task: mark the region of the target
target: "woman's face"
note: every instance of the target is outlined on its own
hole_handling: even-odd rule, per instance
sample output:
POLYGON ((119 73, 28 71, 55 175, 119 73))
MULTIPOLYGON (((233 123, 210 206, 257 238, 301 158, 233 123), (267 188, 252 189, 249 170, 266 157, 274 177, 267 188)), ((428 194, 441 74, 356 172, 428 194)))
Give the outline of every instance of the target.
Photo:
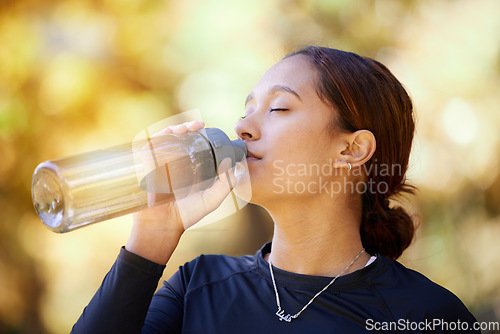
POLYGON ((295 55, 279 62, 268 70, 259 81, 247 98, 245 117, 235 125, 236 132, 246 143, 249 154, 247 161, 251 180, 252 194, 252 202, 264 206, 269 201, 278 201, 288 198, 304 198, 304 196, 315 196, 330 190, 325 188, 324 183, 330 180, 335 171, 331 167, 332 163, 340 158, 342 142, 338 133, 332 133, 330 125, 335 111, 320 100, 314 84, 315 70, 305 55, 295 55))

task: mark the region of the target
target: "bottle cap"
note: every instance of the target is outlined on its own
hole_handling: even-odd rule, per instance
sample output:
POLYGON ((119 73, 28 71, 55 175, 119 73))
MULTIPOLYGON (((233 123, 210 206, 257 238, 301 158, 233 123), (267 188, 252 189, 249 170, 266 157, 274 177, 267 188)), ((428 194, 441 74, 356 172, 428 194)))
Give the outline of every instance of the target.
MULTIPOLYGON (((223 159, 229 157, 232 163, 232 167, 234 167, 236 163, 246 158, 247 153, 247 149, 245 144, 243 140, 239 139, 231 141, 225 133, 221 130, 217 128, 206 128, 204 132, 213 150, 215 158, 216 167, 217 169, 223 159)), ((203 131, 199 132, 203 134, 203 131)))

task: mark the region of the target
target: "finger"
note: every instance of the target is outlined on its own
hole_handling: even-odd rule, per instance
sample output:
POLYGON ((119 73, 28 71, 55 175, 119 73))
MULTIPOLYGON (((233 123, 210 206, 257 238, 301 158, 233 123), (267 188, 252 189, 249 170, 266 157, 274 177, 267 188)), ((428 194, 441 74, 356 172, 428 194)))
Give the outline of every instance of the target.
POLYGON ((170 135, 173 132, 171 127, 167 127, 153 134, 151 137, 152 138, 160 136, 170 135))
POLYGON ((175 134, 182 134, 187 132, 187 127, 185 123, 178 125, 172 127, 172 133, 175 134))
POLYGON ((219 176, 212 186, 200 192, 201 200, 203 204, 203 208, 208 212, 215 210, 223 201, 232 190, 233 187, 236 183, 236 179, 233 172, 231 168, 231 158, 225 158, 219 166, 219 176))
POLYGON ((192 122, 187 122, 180 124, 167 127, 157 132, 151 136, 151 138, 175 133, 178 134, 184 133, 188 131, 197 131, 205 127, 205 125, 203 121, 190 121, 192 122))
POLYGON ((186 126, 188 131, 197 131, 205 127, 205 126, 204 122, 200 121, 193 121, 191 122, 185 123, 186 126))
POLYGON ((233 187, 236 183, 236 179, 231 168, 231 160, 226 157, 220 165, 221 172, 217 181, 208 189, 192 194, 185 198, 178 200, 175 204, 184 227, 186 229, 193 225, 211 212, 215 210, 223 203, 225 199, 231 192, 233 187))
POLYGON ((227 196, 231 193, 232 189, 231 190, 230 182, 222 182, 218 180, 209 188, 205 190, 201 193, 202 200, 204 204, 205 209, 209 212, 211 212, 218 208, 227 196))
POLYGON ((190 227, 195 224, 207 215, 219 207, 230 192, 230 190, 227 185, 225 185, 220 182, 216 182, 211 187, 203 191, 192 194, 189 196, 176 201, 175 206, 179 216, 185 229, 190 227))
POLYGON ((231 169, 231 158, 227 157, 223 159, 219 165, 218 170, 219 177, 226 172, 231 169))
POLYGON ((230 191, 231 190, 235 187, 237 180, 235 176, 234 171, 232 167, 231 160, 230 158, 226 158, 225 157, 219 166, 218 173, 218 182, 220 182, 225 185, 229 187, 230 191))

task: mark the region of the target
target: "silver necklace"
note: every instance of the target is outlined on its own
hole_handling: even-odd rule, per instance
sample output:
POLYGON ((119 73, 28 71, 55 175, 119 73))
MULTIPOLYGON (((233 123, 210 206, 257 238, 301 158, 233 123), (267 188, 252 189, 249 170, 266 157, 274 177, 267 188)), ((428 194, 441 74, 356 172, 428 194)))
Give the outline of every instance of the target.
POLYGON ((314 296, 311 299, 299 312, 293 315, 289 314, 285 315, 285 311, 281 308, 279 294, 276 285, 274 275, 270 258, 269 257, 268 263, 274 289, 276 297, 276 301, 278 310, 275 314, 279 319, 281 321, 291 322, 294 319, 298 318, 301 313, 322 293, 330 287, 336 280, 340 276, 349 269, 354 262, 358 259, 365 250, 364 247, 344 270, 335 277, 320 291, 314 296))

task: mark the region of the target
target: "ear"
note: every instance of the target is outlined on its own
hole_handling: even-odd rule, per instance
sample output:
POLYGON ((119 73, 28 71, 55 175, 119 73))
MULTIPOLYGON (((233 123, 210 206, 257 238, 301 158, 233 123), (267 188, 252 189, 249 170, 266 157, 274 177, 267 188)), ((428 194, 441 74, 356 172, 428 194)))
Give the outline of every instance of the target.
POLYGON ((345 139, 346 148, 340 154, 343 165, 343 168, 349 162, 353 168, 361 166, 371 159, 376 149, 376 141, 375 137, 371 131, 367 130, 359 130, 352 133, 346 134, 345 139))

